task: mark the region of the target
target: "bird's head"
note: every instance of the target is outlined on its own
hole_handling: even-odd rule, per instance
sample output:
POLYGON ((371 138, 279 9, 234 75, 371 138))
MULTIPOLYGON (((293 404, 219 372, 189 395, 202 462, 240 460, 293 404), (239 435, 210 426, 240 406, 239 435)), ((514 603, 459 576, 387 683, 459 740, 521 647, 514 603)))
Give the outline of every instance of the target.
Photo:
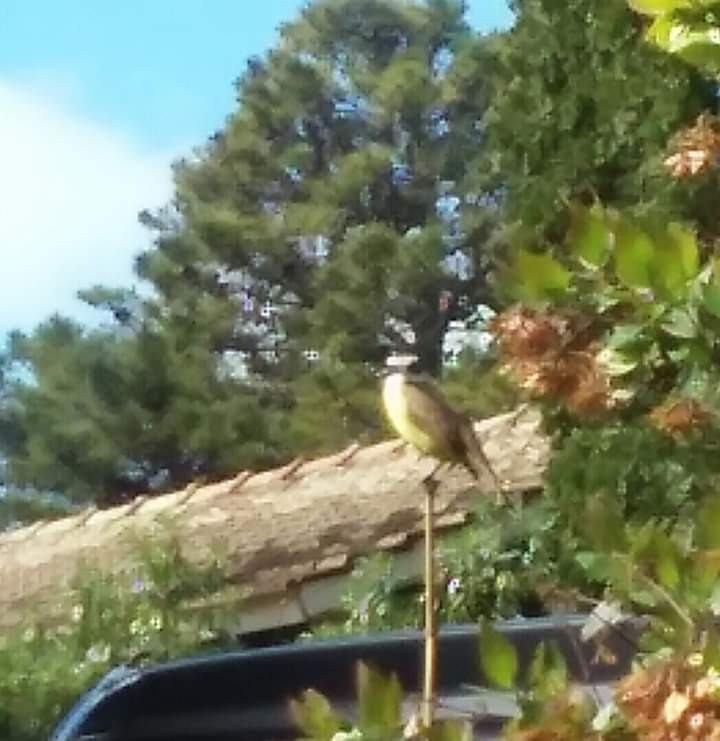
POLYGON ((386 359, 384 373, 385 376, 397 373, 403 373, 410 372, 418 361, 419 360, 418 356, 410 354, 391 354, 386 359))

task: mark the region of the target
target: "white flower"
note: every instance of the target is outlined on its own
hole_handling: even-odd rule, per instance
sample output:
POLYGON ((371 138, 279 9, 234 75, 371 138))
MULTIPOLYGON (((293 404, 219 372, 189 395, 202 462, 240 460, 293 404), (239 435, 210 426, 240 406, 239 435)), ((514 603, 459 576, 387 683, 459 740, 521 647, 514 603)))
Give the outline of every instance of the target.
POLYGON ((155 630, 159 630, 163 627, 163 622, 162 615, 156 612, 150 619, 150 627, 155 630))
POLYGON ((111 649, 108 644, 98 644, 90 647, 86 653, 86 661, 93 663, 102 663, 108 661, 110 657, 111 649))
POLYGON ((609 702, 601 707, 593 719, 592 724, 593 730, 600 732, 607 730, 612 722, 618 715, 618 709, 614 702, 609 702))
POLYGON ((73 622, 80 622, 84 614, 84 607, 80 604, 78 604, 73 607, 72 612, 72 618, 73 622))
POLYGON ((451 579, 450 579, 447 585, 447 592, 449 596, 453 596, 460 591, 461 587, 461 580, 456 577, 451 579))

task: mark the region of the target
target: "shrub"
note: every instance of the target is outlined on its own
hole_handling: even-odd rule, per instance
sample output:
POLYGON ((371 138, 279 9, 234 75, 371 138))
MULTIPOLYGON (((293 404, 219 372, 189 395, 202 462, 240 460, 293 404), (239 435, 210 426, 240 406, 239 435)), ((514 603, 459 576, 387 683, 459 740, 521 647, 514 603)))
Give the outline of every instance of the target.
POLYGON ((172 658, 228 644, 232 639, 228 632, 230 614, 208 602, 226 583, 220 560, 215 560, 203 565, 195 565, 183 555, 180 541, 166 533, 155 540, 138 541, 133 572, 111 578, 88 567, 81 570, 60 613, 63 618, 48 620, 29 614, 21 625, 0 635, 0 737, 9 741, 39 741, 47 738, 50 730, 76 699, 114 665, 172 658))

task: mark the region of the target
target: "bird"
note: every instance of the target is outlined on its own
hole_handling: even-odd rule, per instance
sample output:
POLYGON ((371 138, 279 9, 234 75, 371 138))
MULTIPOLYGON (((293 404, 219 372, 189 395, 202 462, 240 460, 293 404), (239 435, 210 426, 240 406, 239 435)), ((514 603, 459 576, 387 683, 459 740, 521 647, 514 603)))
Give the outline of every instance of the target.
POLYGON ((494 479, 498 499, 503 498, 500 483, 486 456, 469 418, 453 408, 429 377, 407 372, 418 359, 415 355, 390 355, 386 362, 388 371, 382 384, 382 399, 386 414, 392 426, 401 438, 423 454, 436 459, 437 464, 430 474, 423 479, 426 497, 424 526, 425 534, 424 562, 425 600, 425 654, 422 705, 422 723, 429 732, 433 726, 437 636, 434 565, 434 495, 439 484, 435 476, 444 465, 464 465, 477 480, 486 472, 494 479))
POLYGON ((382 398, 385 411, 391 425, 402 439, 423 454, 436 459, 439 463, 430 475, 434 476, 443 465, 463 465, 477 481, 487 474, 493 479, 498 501, 503 500, 501 483, 490 463, 475 433, 470 418, 453 408, 429 376, 407 372, 418 359, 413 355, 392 355, 387 360, 388 372, 383 381, 382 398))

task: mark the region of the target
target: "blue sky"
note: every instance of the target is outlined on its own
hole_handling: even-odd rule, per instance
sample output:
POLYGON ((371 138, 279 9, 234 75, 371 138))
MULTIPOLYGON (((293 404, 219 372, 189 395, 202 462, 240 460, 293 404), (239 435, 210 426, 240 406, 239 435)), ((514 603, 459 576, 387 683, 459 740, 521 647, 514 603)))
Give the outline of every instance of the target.
MULTIPOLYGON (((147 236, 136 224, 136 213, 141 208, 161 205, 171 194, 169 162, 196 145, 221 126, 234 104, 233 80, 242 72, 246 59, 273 46, 279 24, 293 18, 303 3, 293 0, 0 0, 0 270, 0 333, 15 327, 28 329, 55 310, 88 318, 74 297, 76 289, 96 283, 127 285, 131 280, 132 256, 147 244, 147 236)), ((468 18, 474 27, 485 30, 507 26, 512 19, 504 0, 470 0, 468 18)))

